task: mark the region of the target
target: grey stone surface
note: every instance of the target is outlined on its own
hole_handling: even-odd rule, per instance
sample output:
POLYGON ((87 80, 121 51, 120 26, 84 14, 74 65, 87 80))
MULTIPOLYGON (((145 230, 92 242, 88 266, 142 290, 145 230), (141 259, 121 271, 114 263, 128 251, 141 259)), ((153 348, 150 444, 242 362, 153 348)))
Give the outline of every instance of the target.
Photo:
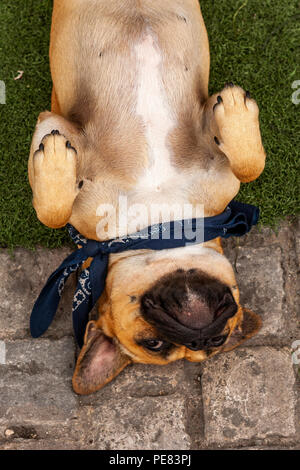
POLYGON ((299 264, 297 256, 297 241, 300 237, 300 222, 288 219, 274 231, 269 228, 255 228, 247 235, 238 239, 229 239, 224 243, 225 253, 234 267, 241 295, 242 303, 262 316, 263 327, 257 336, 250 340, 247 344, 264 344, 291 345, 292 341, 300 337, 299 306, 299 297, 300 293, 299 286, 299 264))
POLYGON ((29 440, 16 438, 13 436, 5 442, 0 443, 0 450, 62 450, 84 450, 77 441, 71 441, 67 439, 38 439, 33 439, 29 440))
POLYGON ((256 347, 258 348, 238 349, 222 356, 218 356, 204 366, 202 382, 205 422, 205 439, 210 443, 222 444, 254 439, 263 439, 274 436, 294 438, 296 432, 295 411, 296 396, 294 388, 295 380, 290 351, 285 349, 279 350, 269 347, 256 347))
MULTIPOLYGON (((0 339, 16 339, 29 337, 29 320, 31 311, 35 301, 50 275, 59 266, 70 251, 66 248, 51 251, 39 248, 35 251, 30 251, 22 249, 16 249, 12 257, 6 250, 0 250, 0 297, 1 301, 0 306, 0 339)), ((61 337, 67 334, 72 334, 71 317, 71 311, 72 301, 75 284, 74 275, 66 285, 62 300, 53 323, 44 337, 61 337)))
POLYGON ((185 361, 180 361, 163 366, 135 364, 128 367, 112 382, 95 394, 78 398, 83 410, 77 423, 85 423, 86 428, 90 430, 89 439, 85 439, 85 446, 92 441, 94 448, 103 449, 110 446, 110 441, 115 449, 120 448, 141 449, 146 448, 161 449, 186 449, 187 442, 191 442, 194 435, 203 438, 203 414, 201 390, 199 381, 200 365, 189 363, 185 361), (109 414, 109 408, 114 408, 118 410, 115 414, 111 413, 107 423, 102 425, 103 433, 100 435, 106 437, 102 443, 97 436, 98 419, 97 412, 101 417, 103 413, 109 414), (130 425, 130 436, 126 440, 126 433, 119 437, 118 420, 119 415, 123 416, 123 426, 130 425), (83 419, 87 413, 94 413, 89 410, 98 410, 87 422, 83 419))
POLYGON ((286 318, 284 306, 284 283, 282 265, 282 255, 280 247, 276 245, 270 247, 236 246, 233 250, 229 248, 225 252, 234 267, 236 277, 240 292, 241 304, 259 314, 263 321, 262 328, 258 334, 258 337, 269 335, 285 336, 285 330, 286 318))
POLYGON ((281 265, 281 248, 276 247, 258 248, 252 248, 244 247, 238 248, 236 267, 236 276, 240 291, 241 304, 246 307, 261 315, 263 322, 262 328, 257 336, 275 335, 280 336, 285 336, 285 312, 283 303, 284 297, 283 271, 281 265))
POLYGON ((4 250, 0 251, 0 363, 3 362, 3 343, 6 350, 6 364, 0 364, 0 449, 116 449, 186 450, 191 449, 295 449, 300 447, 300 426, 299 365, 292 364, 291 344, 300 338, 299 318, 299 269, 298 265, 300 224, 288 220, 275 232, 268 229, 255 229, 244 238, 225 241, 225 252, 235 267, 243 305, 262 315, 263 327, 260 333, 232 352, 212 358, 200 365, 181 361, 164 366, 136 365, 128 367, 112 382, 95 394, 85 397, 74 395, 71 384, 76 352, 71 325, 70 313, 76 278, 69 281, 57 316, 52 326, 42 339, 34 340, 29 336, 29 316, 34 302, 48 277, 67 255, 68 249, 50 251, 38 249, 34 252, 18 249, 13 258, 4 250))
POLYGON ((71 388, 71 379, 74 366, 74 346, 72 338, 66 338, 59 340, 38 340, 10 341, 6 342, 6 364, 0 365, 0 436, 6 436, 13 428, 22 429, 25 434, 36 433, 39 438, 53 430, 54 435, 67 427, 77 411, 77 399, 71 388))
POLYGON ((137 364, 130 365, 114 380, 101 390, 95 394, 80 397, 80 404, 85 405, 96 406, 102 403, 106 399, 119 396, 131 398, 154 397, 160 397, 173 395, 177 393, 181 394, 186 393, 189 395, 196 395, 200 393, 199 383, 196 382, 197 371, 199 374, 199 364, 192 371, 187 369, 187 363, 184 361, 178 361, 165 366, 161 366, 137 364))
POLYGON ((85 406, 80 409, 78 418, 72 431, 77 439, 81 439, 81 446, 102 450, 108 449, 117 450, 159 449, 164 450, 172 449, 185 450, 190 449, 191 443, 190 438, 185 429, 185 396, 150 397, 136 398, 123 398, 122 395, 117 395, 97 407, 85 406), (79 429, 75 428, 77 423, 79 429))
POLYGON ((66 337, 59 340, 39 339, 31 339, 11 341, 5 341, 6 349, 6 363, 4 369, 26 372, 27 370, 33 374, 37 374, 41 372, 60 376, 69 377, 73 370, 75 357, 74 354, 74 342, 73 338, 66 337))
POLYGON ((95 449, 128 449, 132 450, 145 449, 178 449, 185 450, 190 448, 193 430, 190 425, 197 426, 197 436, 201 435, 203 424, 201 389, 197 379, 200 368, 198 364, 188 364, 184 360, 164 366, 155 366, 138 364, 127 367, 116 379, 94 395, 79 398, 80 406, 79 415, 73 430, 78 439, 84 438, 81 442, 81 446, 85 448, 89 446, 95 449))

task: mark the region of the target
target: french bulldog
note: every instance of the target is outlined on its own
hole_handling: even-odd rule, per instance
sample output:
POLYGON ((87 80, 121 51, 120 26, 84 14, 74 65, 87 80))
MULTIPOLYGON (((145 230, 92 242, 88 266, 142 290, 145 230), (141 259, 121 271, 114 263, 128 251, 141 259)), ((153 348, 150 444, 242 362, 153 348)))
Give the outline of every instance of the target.
MULTIPOLYGON (((129 227, 148 227, 147 213, 154 207, 202 207, 205 218, 221 214, 239 191, 240 184, 255 180, 263 171, 266 157, 260 134, 258 106, 250 94, 232 83, 227 83, 223 89, 210 97, 208 93, 210 58, 208 39, 198 0, 54 0, 50 50, 50 61, 53 84, 51 112, 41 113, 33 136, 28 168, 34 206, 38 219, 49 228, 60 228, 69 223, 83 236, 92 240, 109 240, 120 235, 120 198, 125 198, 129 207, 146 207, 146 211, 129 213, 129 227), (100 212, 99 207, 114 207, 116 213, 100 212)), ((110 256, 105 290, 100 300, 98 321, 89 321, 73 378, 73 388, 78 395, 95 392, 110 381, 130 363, 165 364, 184 358, 189 361, 200 362, 218 353, 231 350, 256 333, 261 323, 259 316, 240 305, 239 292, 233 268, 223 253, 220 237, 210 241, 177 249, 128 251, 110 256)), ((174 214, 159 212, 151 218, 151 223, 168 222, 174 214)))

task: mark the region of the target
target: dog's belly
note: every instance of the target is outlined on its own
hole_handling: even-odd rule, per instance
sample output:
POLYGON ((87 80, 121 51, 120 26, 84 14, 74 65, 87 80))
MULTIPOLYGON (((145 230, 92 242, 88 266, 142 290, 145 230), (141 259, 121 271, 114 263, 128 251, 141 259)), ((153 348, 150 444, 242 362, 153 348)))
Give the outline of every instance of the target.
POLYGON ((118 223, 112 223, 113 217, 109 221, 109 232, 99 237, 95 235, 101 212, 101 206, 111 205, 121 212, 120 198, 126 198, 130 227, 126 232, 133 232, 135 226, 141 228, 155 222, 184 217, 183 209, 186 204, 193 208, 204 203, 205 215, 212 215, 222 210, 230 199, 238 192, 238 185, 230 170, 228 163, 214 160, 205 154, 201 155, 190 134, 196 134, 195 115, 199 115, 200 101, 207 99, 208 68, 209 64, 206 32, 196 3, 167 1, 163 9, 160 2, 139 2, 143 7, 133 7, 132 2, 100 2, 76 0, 77 11, 66 9, 63 27, 54 31, 52 35, 51 55, 53 81, 62 114, 82 127, 88 142, 83 153, 79 155, 79 178, 86 181, 74 204, 70 221, 83 235, 93 238, 112 238, 123 232, 118 223), (180 47, 173 47, 177 36, 181 38, 180 47), (161 212, 156 209, 167 205, 172 209, 161 212), (178 212, 173 211, 175 205, 178 212))
MULTIPOLYGON (((148 29, 140 41, 133 47, 137 61, 136 115, 142 119, 144 134, 146 141, 146 164, 131 189, 127 193, 130 204, 142 204, 147 205, 149 214, 152 205, 159 206, 168 205, 173 207, 178 206, 182 207, 190 205, 192 210, 196 210, 197 205, 206 204, 206 214, 215 213, 218 201, 213 202, 208 200, 210 194, 216 199, 218 199, 214 188, 216 184, 223 184, 230 179, 231 172, 227 161, 216 155, 212 159, 210 155, 198 154, 195 162, 186 161, 186 166, 176 165, 176 151, 171 138, 174 133, 178 133, 180 141, 182 124, 176 105, 168 93, 168 86, 164 81, 164 65, 165 60, 157 36, 148 29)), ((158 223, 157 216, 153 215, 152 222, 158 223)), ((192 120, 189 125, 197 127, 192 120)), ((174 218, 184 218, 180 215, 174 218)), ((235 184, 231 189, 235 190, 235 184)), ((179 148, 180 143, 176 142, 179 148)), ((220 201, 220 206, 224 203, 220 201)))
MULTIPOLYGON (((86 172, 99 177, 104 170, 115 175, 122 174, 122 179, 132 182, 151 161, 157 179, 163 175, 170 174, 170 147, 175 144, 168 143, 166 137, 183 118, 199 108, 199 97, 203 102, 207 97, 209 62, 208 40, 197 0, 164 0, 163 5, 159 1, 103 0, 98 2, 93 0, 60 0, 54 11, 57 18, 51 37, 51 67, 55 91, 62 115, 83 127, 92 148, 85 155, 83 165, 86 172), (179 36, 180 42, 177 48, 175 42, 179 36), (157 159, 158 152, 163 156, 157 159), (132 169, 135 164, 134 175, 132 169)), ((140 183, 148 183, 152 176, 148 172, 148 178, 140 183)), ((189 122, 189 128, 194 124, 189 122)))

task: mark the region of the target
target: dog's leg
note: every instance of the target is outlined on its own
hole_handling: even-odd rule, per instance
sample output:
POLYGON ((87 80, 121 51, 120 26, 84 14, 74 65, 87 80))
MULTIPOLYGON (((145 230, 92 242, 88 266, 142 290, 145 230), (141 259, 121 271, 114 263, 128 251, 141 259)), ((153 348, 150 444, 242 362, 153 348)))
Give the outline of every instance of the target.
POLYGON ((248 182, 254 180, 260 175, 264 168, 266 155, 262 143, 259 125, 259 110, 255 101, 251 98, 249 93, 244 91, 241 87, 228 84, 220 93, 216 94, 209 99, 205 106, 204 119, 205 126, 211 136, 212 145, 219 149, 227 156, 234 174, 241 182, 248 182))
POLYGON ((80 139, 78 132, 72 124, 60 116, 49 112, 40 114, 32 142, 28 167, 30 184, 33 192, 33 205, 36 211, 37 216, 42 223, 52 228, 58 228, 64 226, 68 221, 71 215, 74 201, 79 191, 77 176, 77 160, 78 156, 77 151, 80 144, 80 139))

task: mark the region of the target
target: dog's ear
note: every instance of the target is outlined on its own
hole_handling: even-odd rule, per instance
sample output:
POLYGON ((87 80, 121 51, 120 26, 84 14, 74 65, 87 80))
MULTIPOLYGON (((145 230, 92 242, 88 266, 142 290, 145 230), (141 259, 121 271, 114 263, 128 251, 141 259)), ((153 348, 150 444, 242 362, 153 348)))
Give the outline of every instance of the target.
POLYGON ((262 323, 260 316, 251 311, 247 309, 243 309, 243 319, 241 323, 232 333, 230 337, 223 350, 224 351, 230 351, 234 349, 242 343, 248 339, 253 336, 260 330, 262 323))
POLYGON ((78 358, 72 382, 74 391, 78 394, 85 395, 92 393, 98 390, 120 373, 131 361, 127 356, 123 354, 118 346, 114 344, 112 340, 103 334, 94 321, 90 321, 87 326, 85 336, 84 344, 78 358))

